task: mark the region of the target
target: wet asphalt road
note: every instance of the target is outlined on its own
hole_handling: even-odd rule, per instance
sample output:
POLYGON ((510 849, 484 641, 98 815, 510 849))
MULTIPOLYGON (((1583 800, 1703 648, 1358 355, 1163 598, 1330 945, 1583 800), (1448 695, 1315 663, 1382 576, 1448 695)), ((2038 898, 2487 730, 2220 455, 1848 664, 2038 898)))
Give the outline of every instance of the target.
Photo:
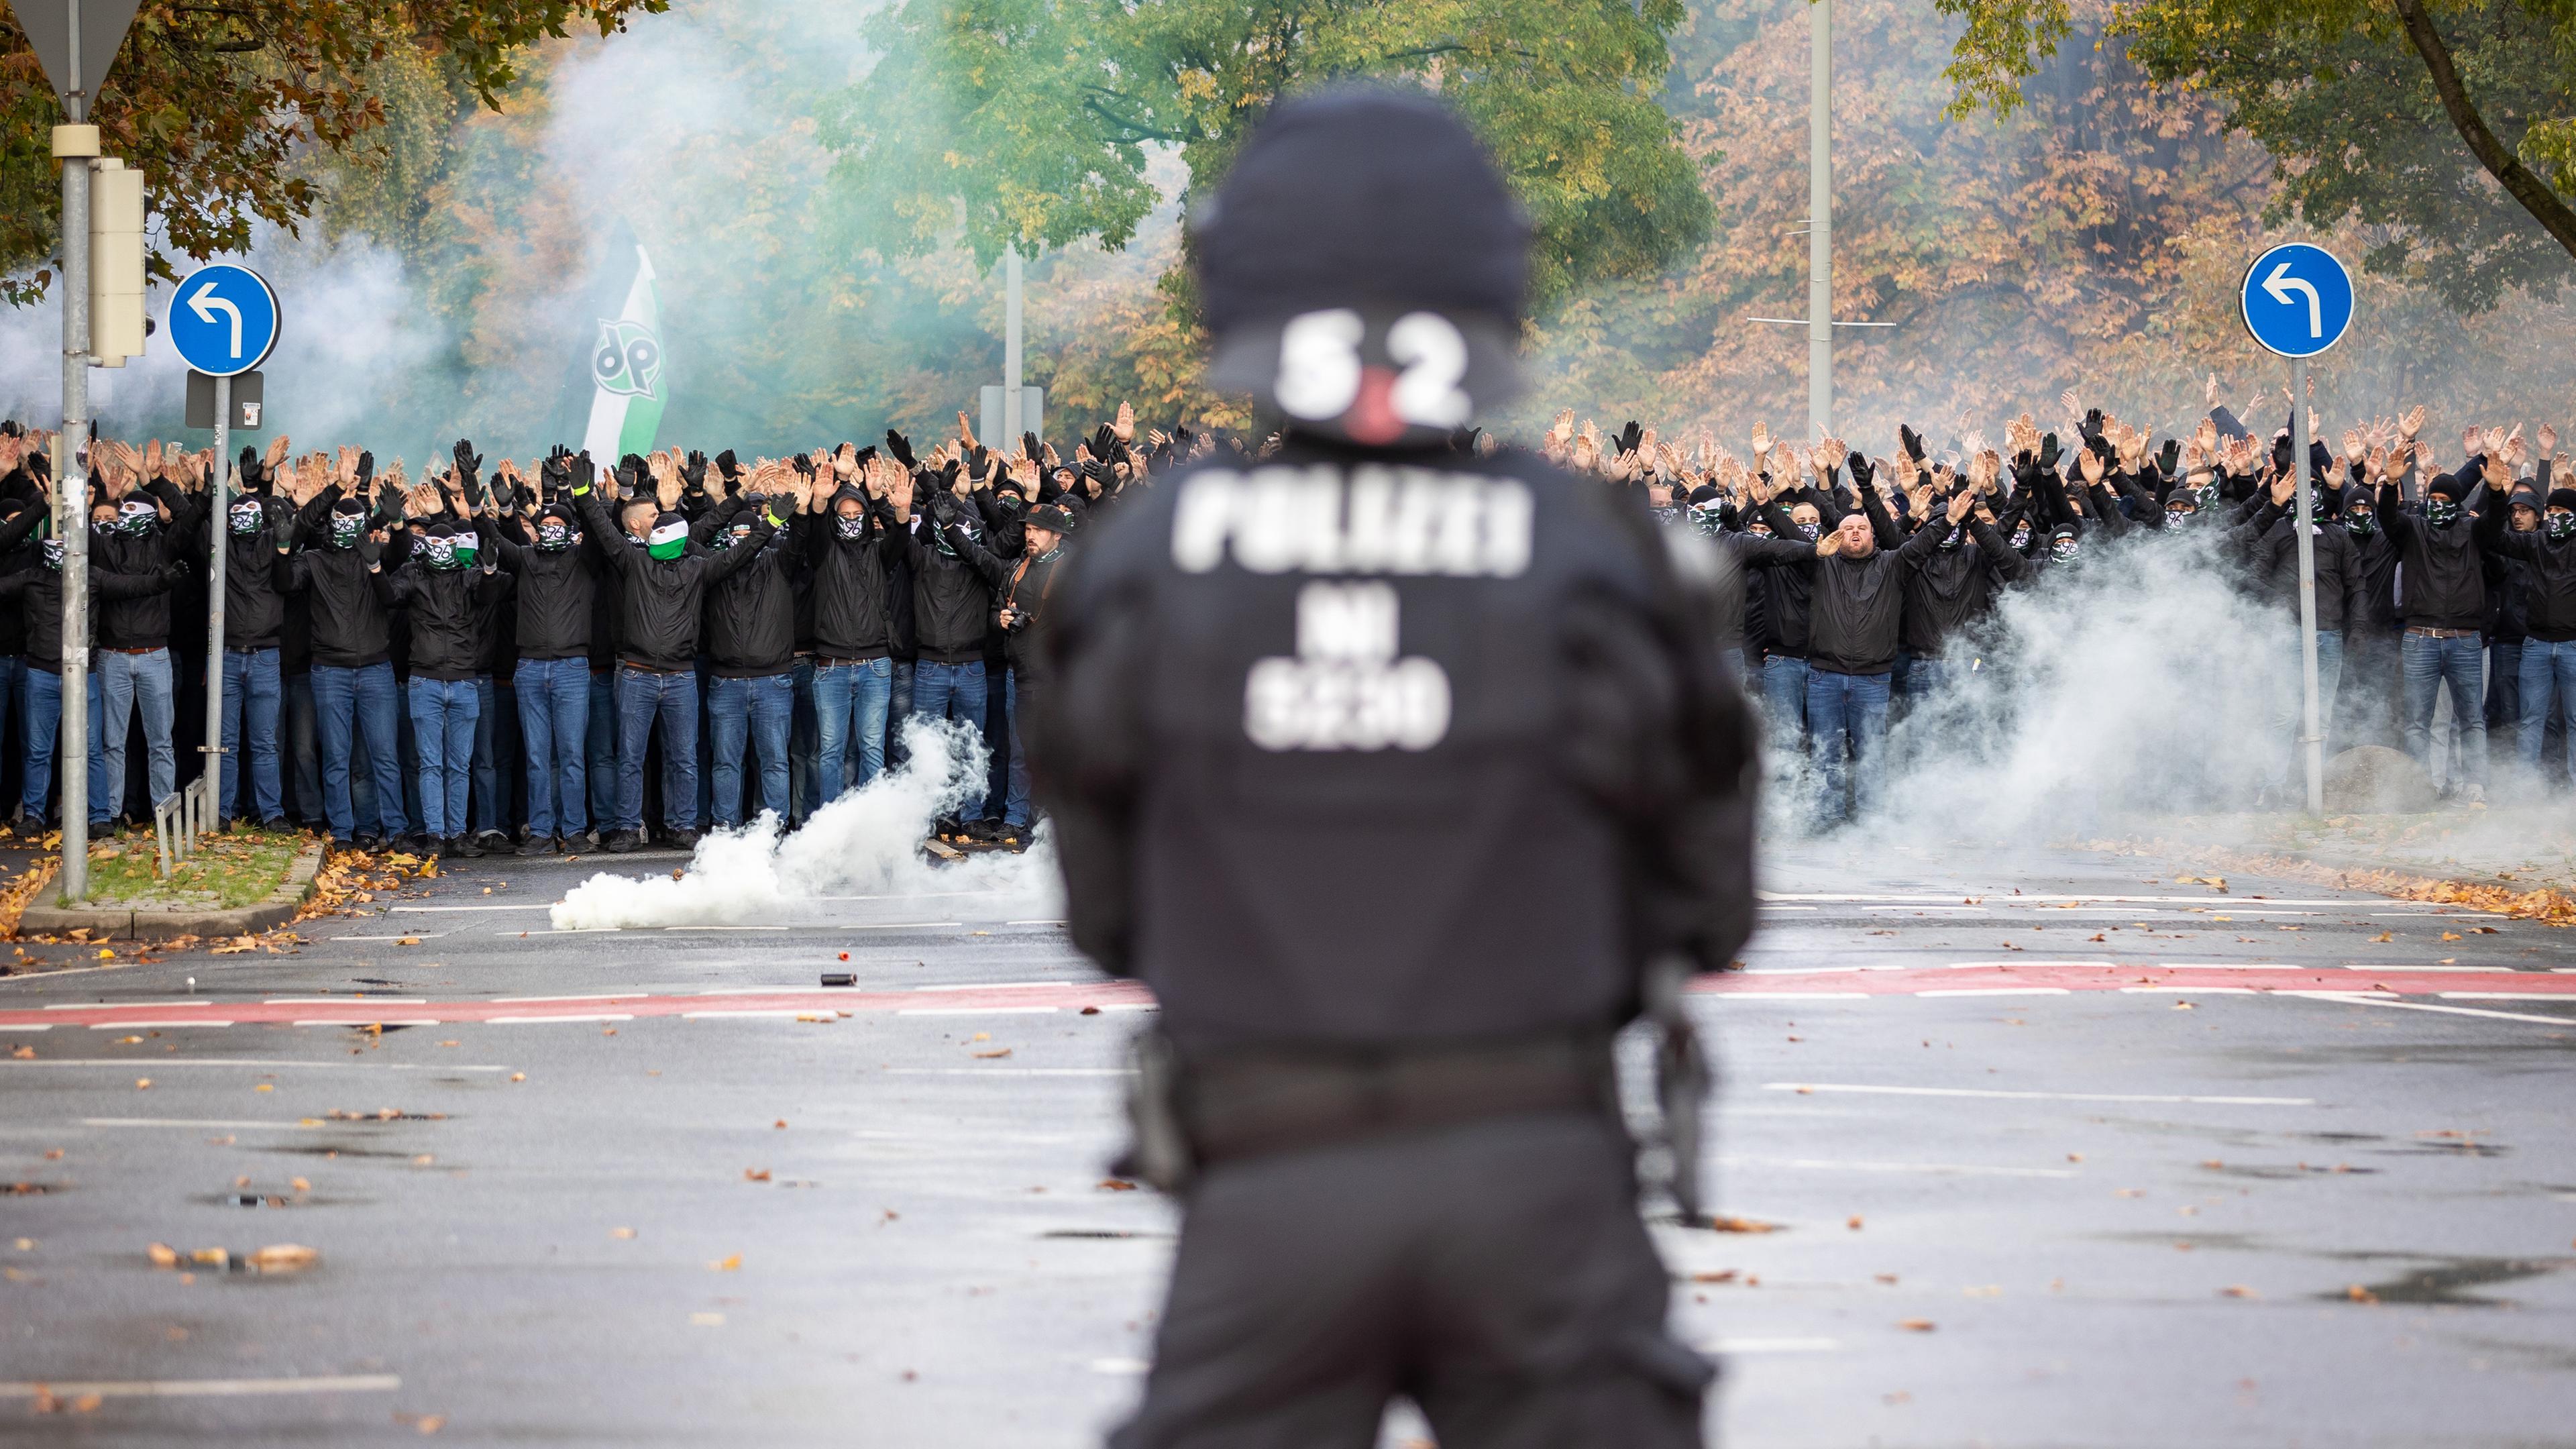
MULTIPOLYGON (((487 1444, 1086 1445, 1136 1393, 1175 1218, 1166 1203, 1110 1182, 1121 1045, 1144 1003, 1072 957, 1039 896, 827 900, 748 928, 550 934, 542 907, 596 865, 471 862, 362 916, 306 922, 304 947, 0 980, 0 1443, 334 1445, 440 1439, 487 1444), (300 1243, 321 1256, 293 1274, 152 1263, 154 1242, 181 1253, 300 1243), (855 971, 855 991, 821 991, 821 970, 855 971)), ((2280 881, 2177 882, 2170 862, 2070 853, 1956 864, 1822 844, 1777 853, 1749 970, 1692 999, 1726 1063, 1711 1198, 1767 1233, 1657 1228, 1676 1275, 1676 1326, 1726 1361, 1711 1428, 1726 1445, 2538 1445, 2576 1436, 2576 932, 2280 881)))

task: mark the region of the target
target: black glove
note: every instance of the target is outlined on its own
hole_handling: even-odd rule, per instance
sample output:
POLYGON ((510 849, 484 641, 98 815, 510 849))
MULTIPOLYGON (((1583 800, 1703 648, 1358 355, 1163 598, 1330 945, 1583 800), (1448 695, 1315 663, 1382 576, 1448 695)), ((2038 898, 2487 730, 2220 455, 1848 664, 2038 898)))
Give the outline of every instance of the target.
POLYGON ((265 467, 259 455, 253 448, 245 446, 240 453, 236 468, 237 488, 244 493, 261 492, 267 480, 265 467))
POLYGON ((2081 433, 2088 441, 2100 437, 2103 430, 2103 411, 2097 407, 2087 410, 2081 426, 2081 433))
POLYGON ((539 466, 540 503, 546 503, 569 490, 571 480, 569 451, 557 443, 539 466))
POLYGON ((2061 444, 2057 434, 2050 432, 2043 436, 2038 461, 2039 470, 2045 471, 2054 468, 2061 454, 2061 444))
POLYGON ((573 491, 579 493, 588 491, 595 485, 597 473, 596 466, 587 451, 583 450, 566 461, 566 472, 573 491))
POLYGON ((1633 453, 1639 449, 1642 439, 1642 425, 1633 419, 1626 422, 1615 438, 1615 453, 1633 453))
POLYGON ((1022 442, 1024 456, 1031 460, 1041 460, 1043 456, 1042 445, 1037 435, 1032 431, 1023 433, 1022 442))
POLYGON ((462 478, 471 477, 479 472, 483 461, 482 455, 474 452, 470 440, 460 439, 455 443, 452 453, 457 473, 462 478))
POLYGON ((682 474, 685 491, 705 493, 705 477, 709 460, 703 452, 691 449, 687 454, 682 467, 682 474))
POLYGON ((2158 470, 2167 477, 2174 476, 2178 467, 2181 446, 2178 439, 2168 438, 2164 443, 2157 457, 2158 470))
POLYGON ((375 461, 371 451, 363 450, 359 453, 355 469, 355 479, 360 491, 366 491, 371 485, 375 472, 375 461))
POLYGON ((918 462, 908 439, 902 433, 889 428, 885 434, 888 455, 909 470, 918 472, 918 462))
POLYGON ((362 563, 371 569, 380 565, 384 548, 383 543, 370 535, 362 535, 356 546, 356 550, 362 563))
POLYGON ((1908 426, 1900 423, 1900 445, 1911 459, 1918 463, 1923 462, 1926 456, 1921 436, 1908 426))
POLYGON ((1867 490, 1875 471, 1874 466, 1864 454, 1856 451, 1849 454, 1846 461, 1857 489, 1867 490))
POLYGON ((485 504, 485 492, 476 473, 460 467, 456 479, 468 512, 479 511, 485 504))
POLYGON ((2275 439, 2271 452, 2273 468, 2276 473, 2285 473, 2290 470, 2292 457, 2292 444, 2290 438, 2286 433, 2275 439))

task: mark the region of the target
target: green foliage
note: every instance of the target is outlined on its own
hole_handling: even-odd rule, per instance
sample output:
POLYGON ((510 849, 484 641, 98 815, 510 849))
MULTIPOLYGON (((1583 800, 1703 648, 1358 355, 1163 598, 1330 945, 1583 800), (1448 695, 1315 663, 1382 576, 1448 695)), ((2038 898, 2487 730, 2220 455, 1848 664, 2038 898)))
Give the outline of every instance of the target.
MULTIPOLYGON (((2460 313, 2493 308, 2509 288, 2549 296, 2572 274, 2569 252, 2483 170, 2441 102, 2425 60, 2390 7, 2365 0, 2141 0, 2119 8, 2109 28, 2152 83, 2204 91, 2226 103, 2230 128, 2260 143, 2271 154, 2276 188, 2265 218, 2329 231, 2350 221, 2368 229, 2367 270, 2427 287, 2460 313)), ((2568 0, 2452 0, 2430 12, 2472 105, 2490 129, 2563 200, 2576 195, 2576 12, 2568 0)), ((2068 32, 2068 0, 1939 0, 1940 8, 1967 21, 1947 74, 1959 88, 1958 109, 2007 112, 2023 102, 2023 81, 2068 32)))
POLYGON ((873 19, 869 33, 882 58, 825 119, 822 138, 840 154, 834 175, 853 237, 890 255, 920 255, 957 237, 986 266, 1012 245, 1031 254, 1089 236, 1114 249, 1126 245, 1161 198, 1150 172, 1157 150, 1175 149, 1193 190, 1214 184, 1265 107, 1284 95, 1338 78, 1367 77, 1434 90, 1455 106, 1493 149, 1538 226, 1533 295, 1541 306, 1590 281, 1650 275, 1706 238, 1710 213, 1697 170, 1656 99, 1669 63, 1665 37, 1683 18, 1681 0, 903 0, 873 19))
MULTIPOLYGON (((576 23, 613 34, 634 14, 661 11, 668 0, 237 0, 218 5, 182 0, 146 0, 90 110, 107 152, 144 171, 154 228, 150 270, 160 278, 176 277, 179 259, 246 249, 257 221, 293 229, 311 215, 323 194, 299 159, 310 146, 329 153, 350 150, 387 122, 387 83, 432 56, 466 92, 491 106, 514 80, 525 48, 576 23)), ((51 274, 25 271, 53 255, 59 226, 59 171, 50 159, 49 129, 64 118, 14 13, 0 12, 0 269, 0 299, 23 304, 43 294, 51 274)))

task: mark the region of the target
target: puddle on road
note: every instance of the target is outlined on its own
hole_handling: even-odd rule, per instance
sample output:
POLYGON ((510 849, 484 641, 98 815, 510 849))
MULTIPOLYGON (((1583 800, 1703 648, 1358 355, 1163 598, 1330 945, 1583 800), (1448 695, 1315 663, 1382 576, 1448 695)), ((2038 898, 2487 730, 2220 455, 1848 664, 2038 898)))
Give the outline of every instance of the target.
MULTIPOLYGON (((2418 1269, 2385 1281, 2360 1285, 2383 1304, 2488 1308, 2521 1306, 2516 1300, 2478 1296, 2473 1290, 2576 1268, 2576 1258, 2508 1258, 2470 1257, 2427 1259, 2436 1265, 2418 1269)), ((2384 1261, 2395 1254, 2344 1254, 2335 1256, 2349 1260, 2384 1261)), ((2348 1290, 2313 1295, 2325 1301, 2348 1301, 2348 1290)))

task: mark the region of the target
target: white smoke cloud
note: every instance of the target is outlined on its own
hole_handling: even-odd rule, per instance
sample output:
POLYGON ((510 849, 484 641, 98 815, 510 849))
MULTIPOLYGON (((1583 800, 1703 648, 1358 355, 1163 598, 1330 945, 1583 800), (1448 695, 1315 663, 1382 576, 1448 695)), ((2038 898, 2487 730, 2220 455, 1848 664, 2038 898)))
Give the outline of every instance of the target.
POLYGON ((977 790, 989 761, 972 732, 958 723, 914 718, 906 721, 902 735, 909 759, 817 810, 802 829, 781 835, 776 817, 766 812, 744 828, 705 835, 683 874, 639 879, 602 872, 576 887, 550 911, 556 929, 770 923, 796 905, 836 896, 989 892, 998 898, 1027 898, 1031 914, 1052 915, 1060 897, 1051 846, 1043 834, 1026 854, 990 853, 939 866, 922 859, 921 846, 935 822, 977 790))
MULTIPOLYGON (((2176 532, 2134 531, 2120 542, 2089 533, 2080 564, 2048 568, 2034 586, 2001 590, 1990 614, 1946 651, 1952 689, 1916 706, 1891 729, 1884 808, 1849 827, 1861 843, 2031 843, 2101 834, 2154 816, 2251 809, 2263 787, 2289 768, 2294 728, 2276 725, 2276 711, 2298 696, 2296 615, 2248 593, 2239 554, 2243 536, 2215 517, 2176 532)), ((1804 833, 1817 821, 1822 788, 1811 759, 1774 750, 1765 822, 1777 833, 1804 833)))

